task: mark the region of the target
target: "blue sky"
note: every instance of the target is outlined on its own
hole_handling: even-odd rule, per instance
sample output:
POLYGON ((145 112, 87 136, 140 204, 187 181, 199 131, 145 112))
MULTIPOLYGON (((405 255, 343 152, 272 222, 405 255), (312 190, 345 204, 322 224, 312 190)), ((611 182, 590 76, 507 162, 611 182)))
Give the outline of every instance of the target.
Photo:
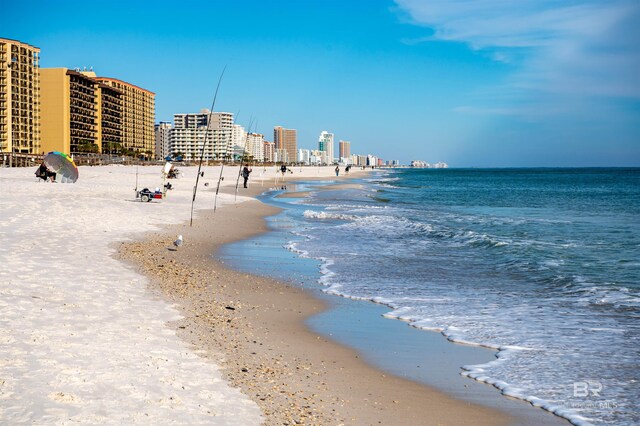
POLYGON ((122 79, 156 92, 156 120, 171 121, 174 113, 194 112, 210 107, 219 74, 227 66, 215 109, 239 113, 238 122, 272 138, 275 124, 298 129, 298 146, 315 149, 320 131, 332 131, 337 139, 351 140, 353 152, 378 155, 385 159, 443 161, 457 167, 562 166, 640 166, 640 26, 640 3, 636 0, 401 0, 197 1, 169 2, 123 1, 95 2, 22 0, 7 2, 8 12, 0 27, 0 37, 16 39, 41 47, 41 67, 93 67, 98 75, 122 79))

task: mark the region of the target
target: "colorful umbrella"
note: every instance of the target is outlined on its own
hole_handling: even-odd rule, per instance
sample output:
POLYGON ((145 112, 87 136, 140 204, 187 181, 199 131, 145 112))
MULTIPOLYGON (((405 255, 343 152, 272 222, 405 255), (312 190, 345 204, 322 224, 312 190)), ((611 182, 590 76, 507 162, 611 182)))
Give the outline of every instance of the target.
POLYGON ((44 160, 43 160, 48 169, 56 173, 56 180, 63 183, 69 182, 74 183, 77 181, 79 175, 78 173, 78 169, 74 162, 70 157, 63 153, 55 151, 52 151, 45 155, 44 160))

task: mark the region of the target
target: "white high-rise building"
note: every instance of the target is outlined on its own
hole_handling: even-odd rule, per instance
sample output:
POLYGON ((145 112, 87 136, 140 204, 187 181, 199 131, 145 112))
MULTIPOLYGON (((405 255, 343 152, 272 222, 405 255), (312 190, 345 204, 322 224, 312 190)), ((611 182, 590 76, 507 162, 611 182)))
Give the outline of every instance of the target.
POLYGON ((334 134, 326 131, 322 131, 319 138, 318 150, 326 153, 326 164, 332 164, 334 161, 334 134))
POLYGON ((155 137, 155 155, 156 159, 163 159, 169 155, 169 144, 170 132, 172 128, 172 124, 169 122, 161 122, 154 125, 155 137))
POLYGON ((187 161, 199 159, 204 147, 203 160, 221 160, 229 157, 232 153, 233 114, 226 112, 211 112, 207 109, 203 109, 200 113, 184 114, 174 114, 174 128, 170 131, 169 144, 169 154, 174 155, 181 153, 187 161))
POLYGON ((248 133, 246 139, 246 152, 249 156, 253 157, 253 160, 261 162, 264 161, 265 156, 264 149, 264 135, 256 133, 248 133))
POLYGON ((246 141, 246 136, 247 134, 245 130, 242 126, 238 124, 234 124, 232 128, 232 136, 231 138, 233 146, 238 146, 244 149, 246 141))
POLYGON ((299 149, 298 152, 298 163, 303 163, 301 164, 309 165, 310 163, 311 152, 307 149, 299 149))
POLYGON ((311 150, 310 153, 310 164, 313 165, 318 165, 327 164, 327 159, 326 152, 318 150, 311 150))
POLYGON ((285 149, 277 149, 276 147, 274 155, 274 162, 280 162, 285 163, 287 164, 291 162, 291 159, 289 158, 288 151, 285 149))

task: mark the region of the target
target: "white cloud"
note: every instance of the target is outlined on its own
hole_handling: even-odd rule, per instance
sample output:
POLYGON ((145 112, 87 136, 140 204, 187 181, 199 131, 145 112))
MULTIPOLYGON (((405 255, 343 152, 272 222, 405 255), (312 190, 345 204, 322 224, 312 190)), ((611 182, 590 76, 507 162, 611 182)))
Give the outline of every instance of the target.
POLYGON ((640 29, 637 24, 640 20, 640 1, 634 0, 395 0, 399 7, 408 14, 413 24, 431 28, 434 34, 425 39, 462 42, 477 50, 486 50, 494 60, 520 64, 520 70, 514 77, 513 84, 519 88, 557 94, 572 94, 580 96, 604 96, 640 98, 640 29))

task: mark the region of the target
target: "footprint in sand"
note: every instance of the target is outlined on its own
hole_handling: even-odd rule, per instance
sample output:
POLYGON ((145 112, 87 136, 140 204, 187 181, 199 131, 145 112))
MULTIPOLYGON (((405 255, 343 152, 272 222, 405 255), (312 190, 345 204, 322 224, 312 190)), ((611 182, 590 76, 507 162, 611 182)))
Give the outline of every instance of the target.
POLYGON ((78 397, 72 394, 65 393, 61 392, 56 392, 48 395, 50 399, 51 399, 57 402, 69 404, 73 404, 80 403, 81 401, 78 397))

